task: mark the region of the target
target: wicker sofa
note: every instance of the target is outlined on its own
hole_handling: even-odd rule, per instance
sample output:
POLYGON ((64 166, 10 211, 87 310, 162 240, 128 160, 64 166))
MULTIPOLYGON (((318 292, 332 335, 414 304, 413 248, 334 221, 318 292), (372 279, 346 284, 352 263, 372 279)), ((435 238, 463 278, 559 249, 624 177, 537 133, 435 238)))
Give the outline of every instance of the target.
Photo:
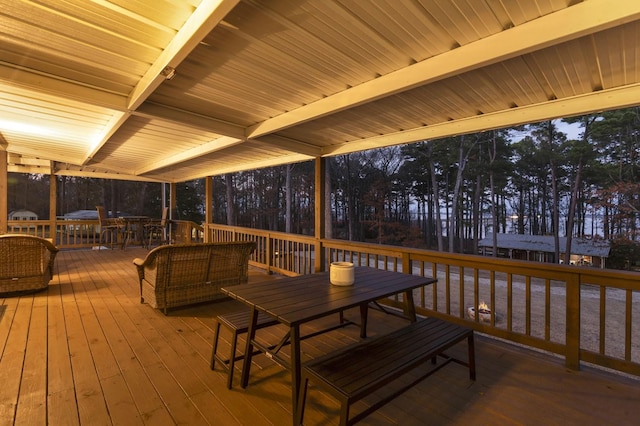
POLYGON ((0 236, 0 296, 4 296, 19 293, 35 291, 46 289, 54 273, 54 263, 58 248, 47 239, 34 236, 18 234, 5 234, 0 236))
POLYGON ((141 303, 148 302, 153 308, 163 309, 166 315, 168 308, 181 306, 218 299, 225 296, 219 291, 221 287, 243 284, 248 281, 248 263, 250 255, 255 249, 255 242, 229 242, 227 243, 206 243, 163 245, 150 250, 144 259, 138 258, 134 259, 140 282, 141 303))

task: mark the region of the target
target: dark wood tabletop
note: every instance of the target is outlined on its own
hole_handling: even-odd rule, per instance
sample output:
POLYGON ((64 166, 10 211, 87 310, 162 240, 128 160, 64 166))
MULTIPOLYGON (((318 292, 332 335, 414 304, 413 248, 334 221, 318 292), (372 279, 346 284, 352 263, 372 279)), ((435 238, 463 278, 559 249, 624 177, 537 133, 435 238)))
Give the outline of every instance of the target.
POLYGON ((292 387, 292 404, 295 411, 300 383, 301 360, 300 355, 300 325, 307 322, 352 308, 360 307, 363 322, 362 337, 366 328, 366 315, 368 303, 403 292, 405 305, 405 314, 411 322, 416 320, 412 293, 414 289, 434 283, 434 278, 418 276, 366 267, 356 267, 354 284, 349 286, 338 286, 330 284, 328 272, 289 277, 263 283, 233 286, 221 289, 225 294, 246 304, 251 308, 251 317, 243 366, 241 383, 242 387, 247 387, 252 355, 255 343, 255 327, 259 310, 276 318, 283 324, 290 327, 290 332, 292 387))
POLYGON ((262 283, 225 288, 221 289, 226 294, 274 317, 287 326, 293 326, 348 309, 373 301, 433 283, 436 279, 365 267, 356 267, 355 272, 355 280, 352 286, 338 286, 330 284, 328 272, 304 275, 262 283))

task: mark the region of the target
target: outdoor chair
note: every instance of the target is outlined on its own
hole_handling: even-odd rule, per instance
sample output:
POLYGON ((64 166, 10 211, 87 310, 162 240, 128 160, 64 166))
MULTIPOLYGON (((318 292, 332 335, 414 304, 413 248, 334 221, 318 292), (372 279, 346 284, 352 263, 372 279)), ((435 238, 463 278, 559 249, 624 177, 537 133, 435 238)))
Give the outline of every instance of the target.
POLYGON ((54 273, 54 262, 58 249, 50 240, 36 236, 17 234, 5 234, 0 237, 0 297, 14 294, 18 294, 46 289, 54 273))
POLYGON ((108 218, 106 210, 103 206, 97 206, 98 217, 100 226, 100 240, 99 242, 101 245, 104 239, 106 243, 105 237, 108 233, 109 237, 110 247, 112 250, 113 248, 114 241, 117 245, 119 235, 123 232, 124 228, 123 224, 118 222, 117 220, 108 218))
POLYGON ((148 241, 147 248, 151 248, 154 242, 158 241, 159 245, 166 244, 168 240, 167 235, 168 235, 167 231, 168 217, 169 207, 164 207, 162 211, 161 220, 158 222, 151 222, 144 225, 145 236, 148 236, 148 241))

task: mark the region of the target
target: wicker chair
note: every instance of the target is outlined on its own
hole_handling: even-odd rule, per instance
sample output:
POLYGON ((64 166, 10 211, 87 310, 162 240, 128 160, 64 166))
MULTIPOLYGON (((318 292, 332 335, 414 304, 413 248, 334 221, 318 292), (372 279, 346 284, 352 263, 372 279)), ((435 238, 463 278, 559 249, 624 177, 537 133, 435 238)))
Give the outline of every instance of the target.
POLYGON ((46 289, 54 273, 54 262, 58 249, 53 243, 46 239, 34 236, 17 234, 0 235, 0 296, 46 289))
POLYGON ((220 288, 246 283, 248 279, 248 263, 250 255, 255 249, 255 242, 230 242, 226 243, 207 243, 164 245, 150 250, 144 259, 136 258, 133 262, 137 269, 140 285, 141 304, 147 302, 154 308, 163 309, 165 314, 169 308, 210 301, 225 297, 220 288))

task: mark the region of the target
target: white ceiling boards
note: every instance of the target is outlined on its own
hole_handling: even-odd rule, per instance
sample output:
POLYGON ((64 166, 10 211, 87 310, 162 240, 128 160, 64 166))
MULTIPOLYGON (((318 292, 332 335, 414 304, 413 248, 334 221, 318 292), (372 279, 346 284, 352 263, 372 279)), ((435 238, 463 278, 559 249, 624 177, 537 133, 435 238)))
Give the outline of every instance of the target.
POLYGON ((640 2, 624 0, 531 0, 527 1, 469 0, 306 0, 239 0, 35 1, 0 0, 0 146, 10 154, 9 171, 33 172, 33 159, 48 161, 54 173, 171 182, 440 137, 634 105, 640 101, 640 2))

